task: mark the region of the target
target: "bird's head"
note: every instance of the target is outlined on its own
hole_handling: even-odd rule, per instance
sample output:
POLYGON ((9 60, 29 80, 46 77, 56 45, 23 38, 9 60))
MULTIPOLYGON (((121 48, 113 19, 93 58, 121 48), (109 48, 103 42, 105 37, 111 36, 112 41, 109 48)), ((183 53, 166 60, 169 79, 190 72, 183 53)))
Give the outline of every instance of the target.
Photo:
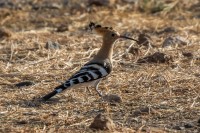
POLYGON ((95 23, 92 22, 89 24, 89 28, 97 33, 97 34, 102 36, 105 42, 106 41, 115 42, 116 40, 121 38, 128 39, 132 40, 137 42, 138 41, 132 38, 121 35, 111 27, 103 27, 100 25, 95 24, 95 23))

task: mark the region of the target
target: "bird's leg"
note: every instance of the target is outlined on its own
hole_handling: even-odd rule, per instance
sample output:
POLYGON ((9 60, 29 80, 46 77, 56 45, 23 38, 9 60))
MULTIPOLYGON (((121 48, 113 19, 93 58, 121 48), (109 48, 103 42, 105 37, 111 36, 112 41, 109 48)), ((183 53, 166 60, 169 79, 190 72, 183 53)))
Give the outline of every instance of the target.
POLYGON ((88 86, 86 88, 89 93, 92 94, 88 86))
POLYGON ((101 79, 97 81, 96 80, 94 87, 95 85, 95 88, 99 96, 102 97, 102 93, 98 88, 99 84, 101 80, 101 79))

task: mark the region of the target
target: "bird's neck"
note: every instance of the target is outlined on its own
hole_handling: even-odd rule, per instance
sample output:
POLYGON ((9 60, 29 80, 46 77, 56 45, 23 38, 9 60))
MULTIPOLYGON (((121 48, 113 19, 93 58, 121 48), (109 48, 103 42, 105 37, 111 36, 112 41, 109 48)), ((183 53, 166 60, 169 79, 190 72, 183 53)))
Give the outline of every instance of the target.
POLYGON ((97 59, 103 60, 108 59, 111 61, 112 60, 113 52, 114 42, 109 42, 105 40, 103 40, 103 43, 100 49, 95 57, 97 59))

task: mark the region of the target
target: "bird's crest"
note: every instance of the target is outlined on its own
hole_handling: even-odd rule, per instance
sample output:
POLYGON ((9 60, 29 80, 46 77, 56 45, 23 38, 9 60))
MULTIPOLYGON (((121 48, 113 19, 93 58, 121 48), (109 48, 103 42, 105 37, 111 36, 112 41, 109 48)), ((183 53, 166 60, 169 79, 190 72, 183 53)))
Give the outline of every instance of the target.
POLYGON ((90 22, 89 26, 90 30, 95 30, 93 31, 98 32, 96 33, 101 35, 104 34, 108 32, 118 32, 112 29, 114 28, 110 27, 104 27, 100 25, 93 22, 90 22))

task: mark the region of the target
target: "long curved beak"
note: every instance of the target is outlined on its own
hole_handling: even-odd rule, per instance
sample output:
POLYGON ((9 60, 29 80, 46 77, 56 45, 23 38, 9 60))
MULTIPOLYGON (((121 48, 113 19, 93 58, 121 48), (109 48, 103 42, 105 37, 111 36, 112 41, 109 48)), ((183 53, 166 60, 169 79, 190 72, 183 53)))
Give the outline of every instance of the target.
POLYGON ((138 40, 128 37, 124 36, 122 36, 120 34, 119 38, 123 38, 131 40, 138 42, 138 40))

